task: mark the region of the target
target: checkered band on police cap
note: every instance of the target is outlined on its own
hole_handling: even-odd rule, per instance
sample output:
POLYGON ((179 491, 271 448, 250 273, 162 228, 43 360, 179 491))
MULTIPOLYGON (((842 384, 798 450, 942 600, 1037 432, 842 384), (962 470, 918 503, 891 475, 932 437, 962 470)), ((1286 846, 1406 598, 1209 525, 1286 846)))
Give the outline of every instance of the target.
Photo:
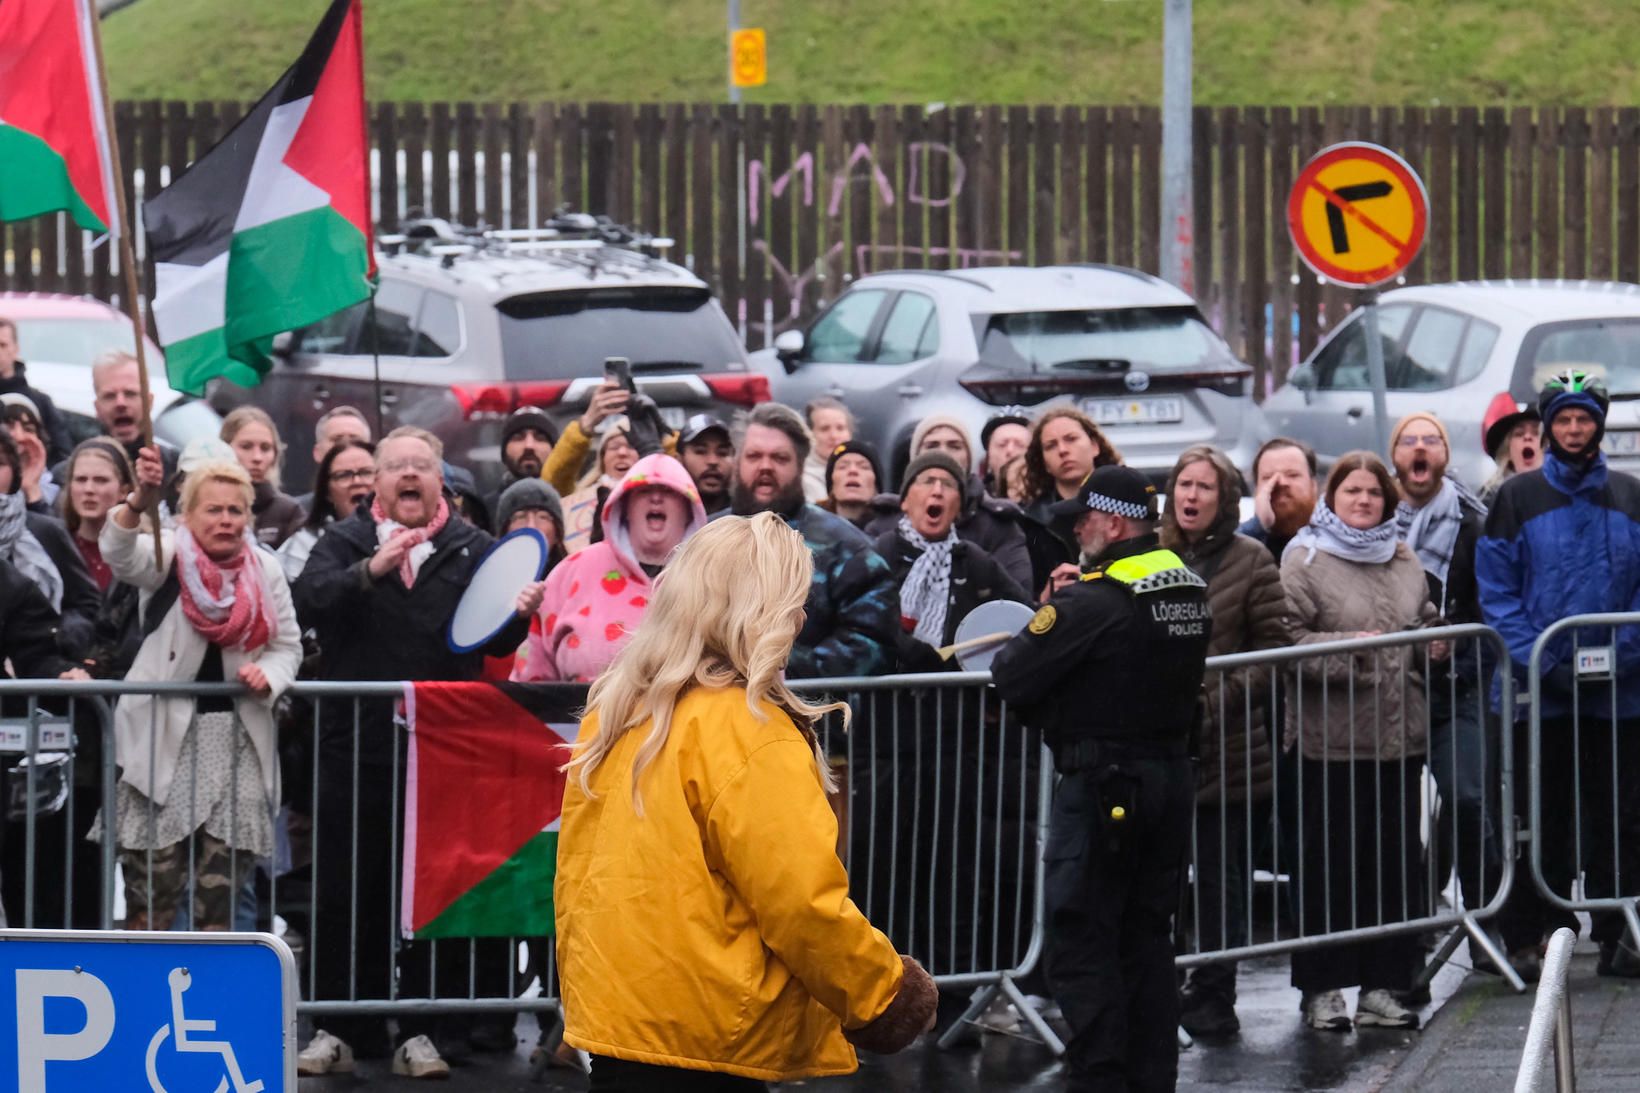
POLYGON ((1117 515, 1136 520, 1145 520, 1153 518, 1149 505, 1124 501, 1096 492, 1089 492, 1086 497, 1086 505, 1091 510, 1117 515))

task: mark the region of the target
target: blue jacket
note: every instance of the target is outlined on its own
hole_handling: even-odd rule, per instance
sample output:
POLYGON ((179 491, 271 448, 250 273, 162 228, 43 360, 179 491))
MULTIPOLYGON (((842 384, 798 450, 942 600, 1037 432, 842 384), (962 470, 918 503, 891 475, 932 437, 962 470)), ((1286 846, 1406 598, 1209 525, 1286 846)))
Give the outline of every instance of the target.
MULTIPOLYGON (((1640 479, 1609 469, 1602 454, 1580 474, 1550 452, 1540 470, 1515 476, 1502 485, 1491 507, 1476 551, 1476 576, 1484 621, 1500 633, 1509 649, 1519 693, 1525 694, 1526 670, 1535 641, 1555 621, 1575 614, 1640 611, 1640 479)), ((1544 716, 1568 716, 1571 710, 1573 634, 1563 633, 1544 653, 1544 716)), ((1617 633, 1615 658, 1618 675, 1617 713, 1620 718, 1640 716, 1640 627, 1623 627, 1617 633)), ((1582 685, 1578 706, 1595 718, 1609 716, 1611 697, 1606 687, 1582 685)), ((1580 647, 1606 646, 1611 638, 1611 631, 1590 627, 1577 635, 1580 647)), ((1524 718, 1524 705, 1515 712, 1524 718)))

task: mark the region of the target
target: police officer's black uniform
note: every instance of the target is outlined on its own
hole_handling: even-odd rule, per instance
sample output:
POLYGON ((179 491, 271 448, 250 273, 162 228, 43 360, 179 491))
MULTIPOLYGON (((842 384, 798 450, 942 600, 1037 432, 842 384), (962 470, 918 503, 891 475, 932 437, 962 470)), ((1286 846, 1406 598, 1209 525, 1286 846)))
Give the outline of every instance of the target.
MULTIPOLYGON (((1188 741, 1196 722, 1211 620, 1203 581, 1150 533, 1111 544, 1079 581, 1059 592, 997 656, 991 670, 1001 697, 1022 707, 1026 722, 1043 732, 1060 774, 1047 846, 1047 968, 1053 991, 1073 1032, 1067 1050, 1069 1088, 1076 1091, 1173 1090, 1176 1084, 1178 1003, 1172 927, 1189 840, 1194 795, 1188 741)), ((1095 469, 1075 499, 1056 506, 1062 516, 1097 511, 1154 520, 1154 486, 1129 467, 1095 469)))

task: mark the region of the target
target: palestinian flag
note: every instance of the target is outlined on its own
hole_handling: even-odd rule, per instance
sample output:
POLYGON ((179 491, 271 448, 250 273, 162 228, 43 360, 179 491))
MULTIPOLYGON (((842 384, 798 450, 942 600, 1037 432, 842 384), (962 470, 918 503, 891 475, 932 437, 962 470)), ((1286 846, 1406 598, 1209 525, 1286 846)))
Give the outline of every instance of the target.
POLYGON ((144 220, 156 272, 155 321, 165 352, 171 386, 197 395, 211 377, 224 376, 243 385, 255 384, 268 369, 272 336, 308 324, 368 298, 374 268, 371 233, 368 153, 363 86, 360 0, 335 0, 303 54, 241 122, 144 207, 144 220))
POLYGON ((116 193, 106 109, 100 85, 93 0, 0 0, 0 221, 16 220, 66 210, 77 226, 97 233, 118 234, 116 193))
POLYGON ((405 712, 410 733, 405 810, 401 925, 406 938, 535 937, 554 933, 553 883, 565 777, 562 771, 579 728, 573 709, 584 702, 585 690, 549 685, 431 682, 406 685, 405 712))

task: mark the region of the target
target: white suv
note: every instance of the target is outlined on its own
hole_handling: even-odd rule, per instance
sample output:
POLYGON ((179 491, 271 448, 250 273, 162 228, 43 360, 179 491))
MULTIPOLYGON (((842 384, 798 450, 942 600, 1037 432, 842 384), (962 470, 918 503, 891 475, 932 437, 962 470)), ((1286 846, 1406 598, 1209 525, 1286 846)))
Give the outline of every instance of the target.
POLYGON ((1055 404, 1074 403, 1101 424, 1129 464, 1161 477, 1192 444, 1213 444, 1243 467, 1270 432, 1250 394, 1251 369, 1235 358, 1188 295, 1154 276, 1121 266, 1081 265, 885 272, 862 277, 802 331, 788 331, 752 360, 769 377, 774 398, 799 408, 814 397, 828 395, 844 400, 859 422, 861 438, 874 443, 899 474, 915 423, 929 414, 950 414, 964 421, 976 440, 986 420, 1007 409, 1028 414, 1055 404))

